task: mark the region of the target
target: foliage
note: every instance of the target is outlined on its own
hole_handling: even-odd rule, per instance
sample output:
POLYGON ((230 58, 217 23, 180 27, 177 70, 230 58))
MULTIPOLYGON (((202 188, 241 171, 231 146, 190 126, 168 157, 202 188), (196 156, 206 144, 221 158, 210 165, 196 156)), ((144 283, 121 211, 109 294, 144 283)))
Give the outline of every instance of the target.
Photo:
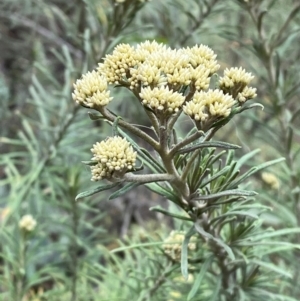
MULTIPOLYGON (((0 5, 0 54, 1 135, 0 180, 0 300, 227 300, 298 300, 300 295, 299 286, 299 181, 299 111, 298 98, 300 86, 298 73, 299 52, 296 46, 299 39, 299 4, 297 0, 280 1, 264 0, 150 1, 152 2, 103 0, 64 2, 58 0, 38 1, 3 0, 0 5), (186 180, 204 195, 199 204, 209 204, 199 210, 199 214, 208 214, 208 221, 192 219, 188 210, 179 209, 174 188, 161 182, 146 183, 147 188, 170 200, 166 201, 133 185, 116 187, 74 202, 75 196, 94 187, 89 180, 89 167, 84 168, 80 161, 89 161, 89 150, 92 144, 111 135, 110 124, 102 122, 95 113, 89 112, 90 119, 72 101, 73 84, 80 75, 96 67, 98 62, 117 45, 123 42, 134 45, 148 39, 158 41, 177 48, 207 43, 217 54, 221 69, 241 65, 255 75, 254 85, 258 90, 258 101, 265 109, 248 110, 236 116, 215 133, 215 140, 207 141, 189 172, 186 180), (166 240, 172 229, 184 234, 181 263, 168 254, 166 240), (18 224, 23 216, 30 214, 37 223, 35 229, 29 232, 18 224), (196 249, 190 248, 196 235, 196 249), (144 207, 152 210, 144 216, 144 207), (227 150, 241 144, 241 149, 227 150), (263 174, 265 166, 269 174, 263 174)), ((130 120, 142 125, 147 134, 150 123, 143 113, 143 109, 125 89, 113 89, 114 97, 126 100, 120 103, 110 103, 110 110, 123 117, 113 124, 114 130, 127 137, 143 162, 144 170, 136 173, 161 171, 161 162, 152 160, 153 152, 141 140, 135 141, 122 126, 122 121, 130 120)), ((186 137, 191 128, 190 123, 180 117, 175 128, 178 137, 186 137)), ((182 172, 190 158, 189 148, 176 155, 177 168, 182 172)))

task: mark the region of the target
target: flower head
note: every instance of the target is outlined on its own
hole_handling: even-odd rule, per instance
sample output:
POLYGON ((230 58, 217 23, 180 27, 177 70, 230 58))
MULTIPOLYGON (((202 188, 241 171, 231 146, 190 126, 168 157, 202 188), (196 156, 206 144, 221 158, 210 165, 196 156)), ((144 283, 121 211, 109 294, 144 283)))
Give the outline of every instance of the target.
POLYGON ((205 90, 209 87, 210 79, 210 69, 209 69, 202 65, 200 65, 195 68, 190 68, 189 72, 191 80, 196 90, 205 90))
POLYGON ((212 49, 205 45, 200 44, 202 45, 196 45, 190 48, 183 49, 182 51, 188 55, 190 63, 193 67, 193 68, 197 68, 197 66, 202 65, 207 69, 209 70, 209 74, 211 75, 217 71, 220 67, 216 60, 216 55, 212 49))
POLYGON ((142 88, 141 93, 139 94, 141 98, 144 105, 149 107, 158 112, 166 113, 168 114, 172 113, 177 112, 183 103, 185 99, 183 95, 177 92, 173 92, 173 90, 169 90, 168 86, 160 86, 153 89, 149 88, 151 87, 142 88))
POLYGON ((230 113, 232 107, 235 103, 234 99, 228 94, 225 95, 222 91, 217 89, 218 90, 208 90, 207 92, 201 91, 195 93, 193 99, 185 104, 183 107, 183 111, 193 119, 196 121, 200 121, 202 122, 206 121, 210 117, 216 118, 221 117, 226 118, 230 113))
POLYGON ((131 69, 131 72, 132 78, 130 81, 132 85, 136 84, 137 81, 142 82, 144 86, 152 85, 157 85, 164 80, 161 74, 161 71, 157 66, 145 63, 140 65, 137 69, 131 69), (134 82, 134 78, 136 79, 134 82))
POLYGON ((112 54, 108 54, 104 59, 103 63, 99 64, 98 71, 100 74, 105 76, 107 80, 110 84, 120 84, 120 82, 126 80, 129 73, 130 68, 134 67, 137 63, 135 56, 135 49, 128 44, 118 44, 115 48, 112 54))
POLYGON ((91 150, 93 154, 92 160, 97 164, 91 166, 92 178, 93 181, 101 180, 103 178, 110 178, 115 171, 121 174, 133 169, 135 165, 136 157, 136 152, 134 152, 132 147, 128 141, 124 138, 118 136, 114 136, 109 138, 106 140, 94 144, 91 150))
POLYGON ((241 103, 243 103, 248 100, 251 99, 255 98, 257 95, 256 93, 257 89, 255 88, 246 86, 242 91, 238 93, 237 98, 237 100, 241 103))
MULTIPOLYGON (((169 235, 165 240, 163 246, 164 252, 174 260, 176 261, 180 261, 181 257, 182 244, 184 240, 185 236, 185 232, 179 231, 172 231, 169 235)), ((192 236, 188 245, 188 249, 192 251, 196 249, 196 237, 192 236)))
POLYGON ((151 41, 147 40, 146 41, 141 43, 137 45, 136 50, 136 56, 140 62, 144 62, 145 61, 147 56, 152 53, 155 52, 166 49, 166 47, 164 44, 158 43, 155 40, 150 42, 151 41))
POLYGON ((251 73, 244 71, 246 69, 234 67, 236 68, 225 69, 224 76, 220 78, 219 82, 219 86, 221 90, 225 93, 229 93, 231 95, 240 102, 242 103, 249 99, 256 98, 256 89, 254 88, 248 87, 249 83, 251 82, 254 77, 251 73))
POLYGON ((275 190, 279 189, 280 184, 278 179, 274 174, 266 172, 263 172, 261 176, 264 183, 265 183, 273 189, 275 190))
POLYGON ((33 215, 24 215, 19 222, 19 228, 26 231, 30 232, 34 230, 37 224, 36 220, 31 216, 33 215))
POLYGON ((72 96, 75 101, 81 105, 92 108, 94 107, 105 106, 113 99, 110 96, 110 91, 107 90, 107 82, 105 77, 99 75, 96 71, 92 71, 87 73, 88 74, 83 75, 81 79, 78 79, 74 85, 74 93, 72 93, 72 96))

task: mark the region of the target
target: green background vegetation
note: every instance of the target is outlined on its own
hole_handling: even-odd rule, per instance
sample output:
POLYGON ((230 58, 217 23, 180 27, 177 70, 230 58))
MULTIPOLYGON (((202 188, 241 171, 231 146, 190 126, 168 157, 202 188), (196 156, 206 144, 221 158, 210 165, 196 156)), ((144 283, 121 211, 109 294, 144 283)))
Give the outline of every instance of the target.
MULTIPOLYGON (((166 202, 143 188, 139 188, 118 199, 108 202, 104 193, 77 202, 73 200, 78 193, 94 186, 90 179, 90 173, 80 161, 89 160, 91 145, 111 134, 107 125, 87 118, 87 111, 76 107, 71 97, 74 81, 87 71, 96 67, 101 58, 120 42, 134 44, 149 39, 164 43, 176 48, 204 44, 212 48, 218 56, 218 61, 222 69, 233 66, 242 66, 256 76, 253 84, 258 90, 257 101, 264 106, 264 110, 245 111, 218 133, 218 139, 243 146, 236 154, 237 158, 259 148, 247 163, 249 168, 259 163, 283 157, 285 161, 267 170, 278 178, 279 188, 273 188, 262 180, 260 173, 249 181, 247 189, 259 192, 258 201, 274 209, 263 215, 264 227, 278 229, 300 227, 300 72, 300 6, 298 0, 250 0, 246 1, 222 0, 153 0, 144 4, 132 0, 116 6, 112 0, 76 0, 72 1, 52 0, 1 0, 0 5, 0 185, 0 301, 81 300, 135 300, 146 301, 185 300, 193 284, 181 280, 180 273, 168 275, 168 261, 165 257, 160 243, 173 228, 178 229, 183 226, 175 221, 149 211, 149 207, 160 204, 166 206, 166 202), (26 214, 31 214, 37 221, 37 228, 25 238, 18 227, 19 219, 26 214), (116 247, 154 242, 150 247, 128 249, 115 253, 109 252, 116 247)), ((279 247, 277 253, 269 258, 280 269, 289 273, 286 278, 278 277, 272 283, 284 297, 267 296, 262 300, 300 300, 300 250, 281 252, 279 247)), ((117 96, 122 100, 111 105, 125 118, 147 125, 131 94, 123 92, 117 96)), ((282 241, 300 244, 300 234, 284 234, 282 241)), ((187 127, 183 119, 180 123, 183 135, 187 127)), ((206 300, 195 297, 191 300, 206 300)))

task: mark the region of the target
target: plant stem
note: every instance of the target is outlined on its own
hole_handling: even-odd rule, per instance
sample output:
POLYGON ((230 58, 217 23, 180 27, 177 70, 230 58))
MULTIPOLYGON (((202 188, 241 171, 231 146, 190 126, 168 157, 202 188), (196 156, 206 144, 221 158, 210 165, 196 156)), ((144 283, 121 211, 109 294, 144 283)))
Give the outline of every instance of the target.
POLYGON ((155 295, 154 294, 159 288, 166 280, 169 274, 170 274, 178 267, 172 268, 173 263, 170 263, 169 265, 161 275, 156 280, 154 284, 144 295, 139 301, 144 301, 151 300, 151 297, 155 295))
POLYGON ((187 163, 182 173, 181 178, 182 181, 185 182, 187 181, 187 178, 191 169, 191 168, 193 165, 194 161, 199 155, 201 151, 199 150, 195 150, 192 154, 187 163))
POLYGON ((71 195, 70 200, 72 208, 71 217, 72 227, 71 225, 72 231, 72 239, 70 247, 71 247, 70 252, 72 277, 71 290, 71 296, 70 301, 76 301, 77 299, 77 281, 78 277, 77 273, 78 265, 78 246, 77 242, 78 230, 79 221, 78 206, 78 202, 74 201, 75 197, 71 195))
MULTIPOLYGON (((159 150, 159 143, 147 134, 136 127, 132 125, 121 119, 119 119, 118 122, 118 124, 129 131, 133 134, 139 137, 149 144, 157 151, 159 150)), ((116 121, 116 117, 112 114, 104 107, 97 108, 97 110, 108 120, 112 122, 116 121)))
POLYGON ((163 181, 172 181, 174 180, 174 176, 170 174, 147 174, 137 175, 132 173, 128 173, 123 176, 122 175, 122 180, 124 180, 128 182, 145 183, 143 184, 147 183, 163 181))
POLYGON ((26 253, 27 235, 26 230, 22 230, 21 233, 20 248, 19 252, 20 252, 18 269, 16 272, 17 276, 16 277, 15 289, 16 293, 16 301, 22 301, 23 299, 24 289, 26 285, 26 253))
POLYGON ((205 134, 204 133, 203 131, 198 131, 193 134, 180 142, 176 145, 170 150, 170 156, 173 157, 177 151, 184 147, 185 146, 191 143, 205 134))

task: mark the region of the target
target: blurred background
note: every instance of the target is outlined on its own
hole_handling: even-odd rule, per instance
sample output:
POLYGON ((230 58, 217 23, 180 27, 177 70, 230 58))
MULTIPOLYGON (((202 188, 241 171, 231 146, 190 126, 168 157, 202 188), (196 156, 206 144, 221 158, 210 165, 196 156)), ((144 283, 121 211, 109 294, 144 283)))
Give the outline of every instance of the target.
MULTIPOLYGON (((298 0, 154 0, 150 1, 128 0, 123 1, 103 0, 0 0, 0 7, 0 268, 0 301, 53 300, 137 300, 140 292, 148 290, 151 282, 138 280, 159 277, 164 268, 153 259, 160 246, 153 244, 152 248, 109 255, 109 251, 124 244, 161 241, 177 225, 171 220, 149 211, 149 207, 157 205, 168 206, 167 202, 144 188, 139 188, 113 201, 108 201, 105 192, 74 203, 75 195, 98 185, 90 181, 90 171, 80 162, 91 158, 90 149, 93 144, 111 134, 110 128, 102 122, 88 118, 88 111, 75 105, 71 96, 74 82, 81 74, 94 69, 104 56, 120 43, 136 44, 148 40, 155 40, 175 48, 206 44, 214 50, 222 70, 230 66, 243 67, 255 76, 252 86, 257 87, 257 101, 264 106, 264 110, 257 109, 243 112, 219 132, 218 139, 241 145, 242 149, 236 153, 237 158, 248 153, 251 158, 249 168, 264 161, 284 157, 285 161, 252 178, 248 186, 259 193, 258 200, 274 209, 264 215, 265 227, 283 228, 300 226, 300 46, 300 5, 298 0), (32 231, 22 232, 18 224, 24 215, 31 215, 37 224, 32 231), (124 278, 130 278, 130 284, 124 284, 124 278)), ((293 277, 287 282, 281 284, 281 292, 300 300, 300 252, 288 251, 272 258, 282 267, 292 271, 293 277)), ((120 100, 111 104, 111 109, 129 121, 147 125, 147 120, 130 93, 124 91, 113 94, 120 100)), ((171 283, 160 291, 151 300, 184 300, 172 293, 174 289, 171 283)), ((300 244, 300 236, 295 234, 282 239, 300 244)), ((178 125, 183 135, 187 127, 186 122, 183 118, 178 125)))

